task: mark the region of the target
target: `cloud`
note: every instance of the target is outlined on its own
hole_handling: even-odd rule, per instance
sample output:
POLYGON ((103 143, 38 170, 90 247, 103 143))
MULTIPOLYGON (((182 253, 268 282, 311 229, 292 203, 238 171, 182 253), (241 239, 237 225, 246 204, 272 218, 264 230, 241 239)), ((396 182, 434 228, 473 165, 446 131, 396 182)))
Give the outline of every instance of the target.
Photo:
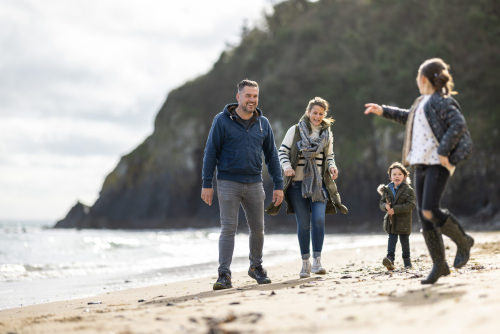
POLYGON ((5 120, 0 124, 0 131, 4 133, 3 138, 5 139, 0 146, 0 152, 5 152, 4 162, 10 157, 25 155, 43 155, 48 154, 52 155, 73 156, 112 156, 130 149, 139 143, 129 137, 134 138, 141 133, 134 133, 133 127, 127 128, 118 123, 101 121, 97 122, 93 120, 89 121, 83 120, 76 121, 62 118, 32 119, 15 119, 5 120), (24 137, 17 134, 23 133, 24 137))

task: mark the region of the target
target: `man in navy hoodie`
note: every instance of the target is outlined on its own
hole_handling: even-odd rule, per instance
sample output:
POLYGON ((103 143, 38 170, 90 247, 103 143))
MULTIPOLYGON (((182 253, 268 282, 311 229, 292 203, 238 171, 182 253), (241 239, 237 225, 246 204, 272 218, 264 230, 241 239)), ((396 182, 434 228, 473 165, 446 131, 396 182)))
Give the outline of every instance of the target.
POLYGON ((274 184, 273 199, 274 205, 279 205, 283 199, 283 180, 273 133, 268 119, 263 116, 258 106, 259 88, 257 82, 245 79, 237 85, 238 89, 236 96, 237 102, 225 106, 223 111, 215 116, 208 137, 204 153, 202 177, 203 181, 201 197, 206 204, 211 205, 213 200, 213 188, 212 183, 214 171, 217 166, 217 191, 220 213, 221 233, 219 239, 219 258, 218 279, 213 286, 214 290, 232 288, 230 266, 234 249, 234 241, 237 228, 239 207, 243 207, 249 228, 250 260, 249 276, 255 279, 259 285, 271 283, 266 271, 262 266, 262 254, 264 238, 264 203, 265 195, 262 182, 262 152, 274 184))

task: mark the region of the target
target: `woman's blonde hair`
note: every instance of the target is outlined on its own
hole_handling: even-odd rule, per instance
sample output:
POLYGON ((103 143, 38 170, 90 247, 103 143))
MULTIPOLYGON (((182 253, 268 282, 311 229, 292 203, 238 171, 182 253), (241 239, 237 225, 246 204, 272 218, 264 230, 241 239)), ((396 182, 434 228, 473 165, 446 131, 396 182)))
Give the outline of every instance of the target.
POLYGON ((330 117, 328 119, 326 116, 327 111, 328 113, 329 107, 329 103, 324 99, 320 97, 315 97, 309 101, 305 111, 305 116, 308 117, 307 113, 311 111, 314 106, 318 106, 324 109, 325 113, 325 118, 323 118, 323 122, 325 122, 329 127, 334 121, 334 119, 330 117))

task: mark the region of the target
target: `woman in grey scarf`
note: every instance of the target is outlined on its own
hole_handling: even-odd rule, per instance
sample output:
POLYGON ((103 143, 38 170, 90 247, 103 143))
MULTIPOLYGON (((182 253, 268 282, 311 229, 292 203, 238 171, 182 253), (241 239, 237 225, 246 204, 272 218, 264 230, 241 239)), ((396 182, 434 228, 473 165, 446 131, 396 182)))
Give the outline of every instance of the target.
POLYGON ((335 163, 333 149, 333 137, 330 127, 334 120, 326 117, 329 106, 327 101, 318 96, 309 101, 305 113, 297 124, 290 127, 279 149, 279 157, 281 166, 284 172, 284 188, 287 213, 295 213, 298 237, 303 264, 300 274, 301 278, 309 277, 311 272, 324 275, 326 271, 321 264, 321 253, 323 244, 325 227, 325 213, 347 212, 347 208, 340 203, 340 198, 334 181, 338 176, 338 170, 335 163), (310 245, 312 239, 313 263, 311 268, 310 257, 310 245))

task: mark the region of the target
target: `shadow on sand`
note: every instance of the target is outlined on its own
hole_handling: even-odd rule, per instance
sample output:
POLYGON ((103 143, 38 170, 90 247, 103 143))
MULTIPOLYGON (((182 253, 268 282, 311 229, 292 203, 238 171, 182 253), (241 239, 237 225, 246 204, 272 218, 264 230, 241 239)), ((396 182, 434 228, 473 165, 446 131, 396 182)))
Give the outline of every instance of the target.
POLYGON ((260 284, 254 284, 235 288, 213 291, 206 291, 194 294, 167 298, 157 297, 153 300, 143 303, 151 305, 153 304, 172 306, 176 304, 192 300, 204 299, 239 293, 245 291, 272 291, 301 285, 325 279, 321 277, 311 277, 306 279, 296 279, 275 283, 258 285, 260 284))
MULTIPOLYGON (((418 306, 436 304, 447 300, 454 299, 459 299, 467 292, 463 290, 445 291, 451 288, 450 285, 442 283, 436 283, 436 284, 419 289, 409 290, 403 294, 399 296, 392 296, 389 300, 393 302, 399 303, 403 306, 418 306)), ((463 284, 459 285, 455 285, 452 287, 453 289, 459 286, 462 286, 463 284)))

